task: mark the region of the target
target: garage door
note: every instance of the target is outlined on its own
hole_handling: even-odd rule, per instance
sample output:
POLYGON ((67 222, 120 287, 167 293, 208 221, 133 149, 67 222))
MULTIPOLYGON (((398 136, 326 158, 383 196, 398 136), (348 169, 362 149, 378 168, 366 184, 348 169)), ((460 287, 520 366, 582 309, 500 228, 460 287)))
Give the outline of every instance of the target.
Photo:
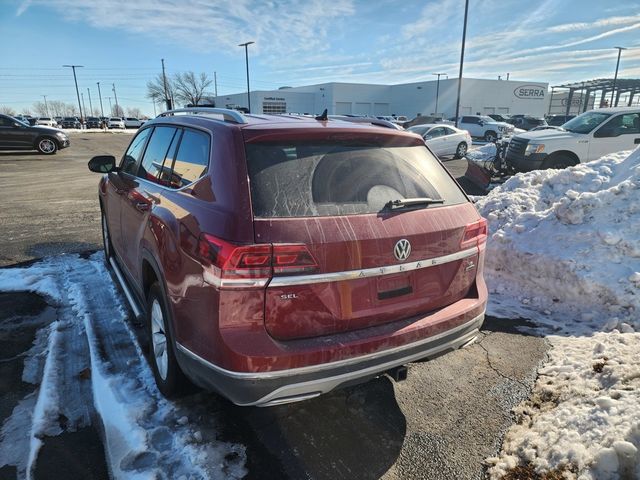
POLYGON ((353 114, 352 113, 352 106, 351 102, 336 102, 336 106, 335 111, 337 115, 353 114))
POLYGON ((374 115, 379 116, 388 116, 389 114, 389 103, 374 103, 374 115))
POLYGON ((371 111, 371 105, 370 103, 366 103, 356 102, 355 105, 355 109, 353 113, 357 115, 370 115, 371 111))

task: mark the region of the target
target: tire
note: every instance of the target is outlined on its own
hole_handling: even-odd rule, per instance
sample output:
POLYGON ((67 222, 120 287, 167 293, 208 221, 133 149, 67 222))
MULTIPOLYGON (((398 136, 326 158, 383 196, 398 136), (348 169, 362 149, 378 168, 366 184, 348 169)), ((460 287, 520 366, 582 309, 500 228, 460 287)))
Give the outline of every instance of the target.
POLYGON ((39 152, 47 155, 51 155, 56 153, 58 149, 58 145, 56 140, 51 137, 42 137, 37 140, 36 147, 39 152))
POLYGON ((465 142, 460 142, 457 147, 456 150, 454 157, 455 159, 459 159, 463 158, 466 154, 468 149, 467 143, 465 142))
POLYGON ((543 165, 545 169, 564 169, 576 165, 575 159, 568 155, 560 154, 558 155, 553 155, 545 161, 543 165))
POLYGON ((485 131, 484 140, 487 142, 495 142, 497 139, 497 133, 494 131, 490 130, 486 132, 485 131))
POLYGON ((109 232, 105 213, 102 211, 101 218, 103 243, 105 261, 109 266, 109 260, 113 254, 112 245, 109 232))
POLYGON ((175 355, 174 344, 169 325, 168 311, 166 301, 159 284, 156 282, 150 287, 147 299, 147 327, 149 338, 149 361, 159 390, 167 398, 175 397, 182 393, 185 382, 185 378, 179 366, 175 355))

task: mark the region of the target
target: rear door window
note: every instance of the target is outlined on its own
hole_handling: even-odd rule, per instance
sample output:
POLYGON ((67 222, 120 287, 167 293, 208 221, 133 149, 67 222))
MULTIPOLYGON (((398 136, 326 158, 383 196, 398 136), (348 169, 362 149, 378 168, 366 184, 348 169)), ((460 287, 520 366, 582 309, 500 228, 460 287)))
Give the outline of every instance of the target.
MULTIPOLYGON (((386 203, 393 200, 421 197, 426 197, 443 200, 443 206, 467 202, 466 197, 433 155, 423 146, 412 145, 402 146, 388 146, 364 139, 360 141, 298 141, 279 143, 247 143, 246 150, 254 217, 266 218, 345 215, 377 213, 383 211, 386 203)), ((428 208, 438 208, 437 204, 428 208)))
POLYGON ((173 127, 163 126, 159 126, 154 129, 145 152, 144 157, 138 170, 138 177, 157 183, 164 168, 165 159, 174 139, 176 135, 177 129, 173 127))

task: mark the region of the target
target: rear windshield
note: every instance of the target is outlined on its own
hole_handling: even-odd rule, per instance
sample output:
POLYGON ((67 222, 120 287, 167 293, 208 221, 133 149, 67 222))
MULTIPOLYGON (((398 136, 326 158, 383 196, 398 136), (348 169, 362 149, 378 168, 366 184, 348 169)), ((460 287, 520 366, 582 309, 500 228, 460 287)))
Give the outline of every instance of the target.
MULTIPOLYGON (((385 146, 354 141, 330 142, 310 141, 279 143, 248 143, 246 149, 254 216, 263 218, 325 216, 376 213, 382 211, 387 202, 399 199, 425 197, 444 200, 443 205, 451 205, 467 202, 466 197, 437 160, 429 152, 425 146, 385 146)), ((428 208, 438 208, 438 204, 428 208)))

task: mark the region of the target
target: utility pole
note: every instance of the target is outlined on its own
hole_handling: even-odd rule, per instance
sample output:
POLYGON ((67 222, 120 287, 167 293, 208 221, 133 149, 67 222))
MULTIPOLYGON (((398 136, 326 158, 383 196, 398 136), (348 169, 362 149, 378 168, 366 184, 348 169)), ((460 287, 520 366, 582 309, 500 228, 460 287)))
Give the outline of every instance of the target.
POLYGON ((64 68, 72 68, 73 72, 74 79, 77 96, 78 104, 80 112, 80 120, 82 124, 83 118, 83 113, 81 104, 79 91, 77 81, 76 72, 76 68, 83 68, 83 66, 81 65, 63 65, 64 68))
POLYGON ((112 88, 114 95, 116 109, 116 113, 115 116, 119 116, 119 106, 115 87, 115 83, 113 83, 112 86, 114 88, 112 88))
POLYGON ((626 48, 624 47, 613 47, 617 49, 618 49, 618 53, 616 66, 613 84, 611 96, 611 101, 610 106, 614 108, 614 96, 616 88, 617 79, 620 61, 621 55, 622 50, 626 50, 626 48))
POLYGON ((459 112, 460 106, 461 88, 463 72, 464 55, 466 36, 467 22, 468 14, 469 0, 465 0, 465 11, 464 16, 463 31, 460 62, 457 95, 456 109, 455 120, 455 126, 457 129, 459 122, 459 112))
POLYGON ((100 104, 101 112, 101 116, 104 117, 104 114, 102 100, 100 86, 100 82, 97 82, 98 89, 99 93, 100 104))
POLYGON ((245 48, 246 71, 247 86, 247 90, 248 108, 250 114, 251 112, 251 104, 250 93, 249 74, 248 51, 248 45, 256 43, 254 41, 250 41, 237 45, 245 48))
POLYGON ((161 59, 162 67, 163 82, 164 88, 164 92, 166 104, 166 109, 171 111, 172 107, 172 99, 170 99, 168 93, 166 76, 165 69, 164 59, 161 59))
POLYGON ((86 111, 86 107, 85 105, 83 92, 82 91, 81 96, 83 109, 86 115, 87 109, 86 111))
POLYGON ((438 107, 439 91, 439 87, 440 77, 447 74, 443 73, 434 73, 431 75, 437 76, 436 94, 435 107, 435 112, 434 112, 437 117, 438 114, 438 107))
POLYGON ((510 75, 510 74, 511 73, 507 72, 506 80, 509 81, 510 75))
POLYGON ((93 111, 91 98, 90 91, 89 87, 87 87, 88 96, 90 105, 90 116, 94 115, 93 114, 93 111))
POLYGON ((46 95, 42 95, 44 99, 46 113, 48 117, 49 115, 50 117, 49 113, 47 101, 47 97, 46 95))
POLYGON ((214 93, 216 97, 218 96, 217 83, 217 73, 218 72, 214 71, 214 93))
POLYGON ((114 116, 113 113, 113 109, 111 101, 111 97, 109 96, 108 95, 109 107, 110 107, 109 111, 110 115, 108 116, 114 116))

